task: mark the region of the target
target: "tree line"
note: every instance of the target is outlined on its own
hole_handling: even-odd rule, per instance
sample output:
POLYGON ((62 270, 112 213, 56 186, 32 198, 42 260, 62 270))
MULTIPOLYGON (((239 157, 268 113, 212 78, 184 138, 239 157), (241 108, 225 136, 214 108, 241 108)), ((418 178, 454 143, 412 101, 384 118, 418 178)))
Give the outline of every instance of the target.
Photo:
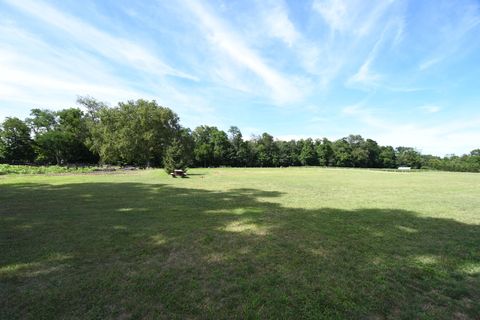
POLYGON ((121 102, 116 107, 109 107, 105 104, 90 97, 80 97, 77 101, 82 108, 69 108, 58 111, 46 109, 32 109, 29 117, 24 120, 13 117, 6 118, 0 126, 0 163, 17 164, 102 164, 164 167, 168 171, 190 167, 216 167, 220 166, 249 167, 323 166, 369 168, 396 168, 400 166, 441 170, 480 172, 480 148, 465 155, 441 157, 422 154, 414 148, 383 146, 371 139, 365 139, 359 135, 352 135, 333 141, 326 139, 276 140, 272 135, 265 133, 245 139, 238 127, 233 126, 226 132, 213 126, 202 125, 192 130, 181 126, 179 117, 170 109, 159 105, 154 101, 141 100, 121 102))

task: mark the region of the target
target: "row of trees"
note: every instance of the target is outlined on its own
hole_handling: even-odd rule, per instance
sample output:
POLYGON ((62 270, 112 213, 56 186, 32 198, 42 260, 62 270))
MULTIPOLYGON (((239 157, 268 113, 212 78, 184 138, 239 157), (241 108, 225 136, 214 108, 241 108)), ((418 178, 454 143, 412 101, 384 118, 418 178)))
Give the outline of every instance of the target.
POLYGON ((192 131, 181 126, 178 116, 170 109, 160 106, 154 101, 137 100, 119 104, 111 108, 93 98, 78 98, 78 103, 85 109, 71 108, 58 111, 43 109, 32 109, 29 117, 23 121, 17 118, 7 118, 0 127, 0 162, 13 164, 26 163, 51 164, 66 164, 73 163, 96 164, 95 163, 146 166, 165 166, 168 171, 189 166, 206 167, 219 166, 252 167, 309 166, 327 166, 373 168, 395 168, 399 166, 409 166, 413 168, 426 168, 442 170, 480 172, 480 149, 474 150, 470 154, 461 156, 437 157, 429 155, 423 155, 413 148, 403 147, 382 146, 372 139, 365 139, 359 135, 353 135, 334 141, 326 139, 309 139, 285 141, 276 140, 267 133, 244 140, 240 130, 233 126, 227 132, 211 126, 199 126, 192 131))

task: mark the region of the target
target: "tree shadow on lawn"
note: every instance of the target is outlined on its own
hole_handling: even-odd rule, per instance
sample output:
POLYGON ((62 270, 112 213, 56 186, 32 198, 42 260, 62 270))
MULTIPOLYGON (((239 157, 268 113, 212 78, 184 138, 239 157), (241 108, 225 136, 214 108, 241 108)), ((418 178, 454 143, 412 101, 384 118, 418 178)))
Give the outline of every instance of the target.
POLYGON ((115 183, 84 183, 61 185, 21 184, 2 186, 0 190, 0 318, 185 318, 355 318, 378 319, 398 318, 473 319, 480 316, 480 227, 446 219, 420 217, 417 213, 395 209, 387 210, 373 209, 343 210, 327 208, 313 210, 283 207, 274 201, 282 193, 250 189, 238 189, 221 192, 173 187, 159 184, 115 183))

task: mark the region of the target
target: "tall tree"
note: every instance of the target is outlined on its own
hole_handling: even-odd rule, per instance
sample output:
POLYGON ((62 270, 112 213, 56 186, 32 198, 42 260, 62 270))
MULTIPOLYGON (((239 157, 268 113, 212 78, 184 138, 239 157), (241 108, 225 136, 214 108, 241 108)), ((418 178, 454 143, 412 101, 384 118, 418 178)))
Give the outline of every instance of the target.
POLYGON ((227 165, 232 163, 230 158, 232 154, 232 148, 229 140, 227 134, 223 130, 219 130, 215 128, 212 132, 212 136, 213 150, 213 164, 216 166, 227 165))
POLYGON ((243 140, 242 134, 239 128, 235 126, 231 126, 228 131, 230 144, 232 148, 231 149, 230 161, 231 165, 236 166, 244 165, 245 155, 244 141, 243 140))
POLYGON ((90 148, 99 154, 102 162, 124 164, 133 164, 143 166, 159 165, 163 163, 163 157, 166 149, 180 129, 179 120, 178 116, 170 109, 158 105, 155 101, 137 100, 118 104, 118 107, 112 108, 101 108, 95 112, 96 121, 92 125, 92 134, 90 148))
POLYGON ((6 161, 6 147, 4 139, 2 138, 3 134, 2 125, 0 125, 0 163, 5 163, 6 161))
POLYGON ((306 165, 310 166, 318 164, 318 160, 317 156, 312 139, 308 138, 308 139, 302 141, 302 148, 300 152, 299 159, 302 165, 306 165))
POLYGON ((324 138, 321 140, 322 141, 317 143, 316 148, 317 155, 319 163, 319 165, 324 166, 329 166, 334 165, 334 160, 335 154, 333 149, 332 142, 327 139, 328 138, 324 138))
POLYGON ((63 134, 68 142, 65 148, 65 162, 98 162, 98 157, 91 152, 87 147, 86 143, 89 136, 89 131, 88 120, 83 112, 77 108, 69 108, 57 112, 58 120, 58 126, 57 130, 63 134))
POLYGON ((192 161, 193 145, 193 140, 189 129, 181 129, 176 137, 173 138, 170 144, 166 149, 164 158, 163 160, 164 164, 164 168, 167 173, 170 173, 174 170, 178 169, 186 171, 187 167, 191 165, 192 161))
POLYGON ((192 135, 195 142, 195 147, 194 152, 196 163, 201 166, 207 167, 212 166, 226 165, 230 162, 229 155, 231 156, 232 148, 227 135, 225 132, 215 127, 205 126, 199 126, 193 131, 192 135))
POLYGON ((29 125, 35 136, 49 131, 54 129, 56 125, 56 116, 55 112, 47 109, 41 109, 35 108, 37 109, 32 109, 30 113, 30 117, 26 119, 26 123, 29 125))
POLYGON ((265 167, 278 166, 278 149, 276 144, 275 144, 273 136, 272 136, 267 133, 264 133, 260 136, 255 138, 255 143, 258 163, 261 167, 265 167))
POLYGON ((35 134, 35 148, 37 155, 36 161, 43 163, 53 163, 57 164, 70 163, 91 163, 99 161, 89 150, 86 145, 87 138, 89 132, 86 119, 83 112, 77 108, 70 108, 55 112, 48 110, 32 109, 31 117, 27 120, 35 134))
POLYGON ((382 146, 381 148, 380 146, 380 151, 379 158, 380 166, 384 168, 395 168, 396 166, 396 154, 394 148, 390 146, 382 146))
POLYGON ((276 141, 276 143, 278 151, 278 164, 281 166, 286 167, 294 165, 294 159, 292 159, 292 155, 294 155, 296 151, 295 149, 295 145, 293 145, 293 149, 292 151, 292 146, 290 140, 289 142, 285 141, 276 141))
POLYGON ((194 129, 192 134, 195 144, 194 154, 196 162, 196 164, 200 166, 207 167, 211 165, 213 161, 213 147, 211 143, 211 136, 210 132, 213 128, 206 126, 200 126, 194 129))
POLYGON ((367 160, 366 166, 370 168, 374 168, 381 167, 380 156, 381 149, 377 142, 371 139, 366 139, 365 144, 364 142, 363 147, 366 151, 368 159, 367 160))
POLYGON ((476 150, 472 150, 470 153, 470 156, 475 157, 480 157, 480 149, 474 149, 476 150))
POLYGON ((421 158, 420 153, 413 148, 409 147, 397 147, 396 151, 397 165, 400 166, 408 166, 414 168, 420 168, 421 166, 421 158))
POLYGON ((76 102, 87 110, 86 114, 88 119, 94 122, 98 123, 100 120, 100 111, 108 108, 107 104, 96 99, 92 97, 87 96, 81 97, 83 96, 79 96, 76 102))
POLYGON ((333 143, 334 157, 334 162, 335 166, 344 167, 349 167, 353 166, 352 153, 352 149, 349 143, 346 138, 341 139, 337 140, 333 143))
POLYGON ((350 135, 345 139, 350 146, 351 161, 351 165, 355 167, 367 167, 369 159, 368 152, 365 147, 365 140, 359 135, 350 135))
POLYGON ((0 136, 1 153, 3 153, 3 161, 10 163, 25 163, 33 161, 34 157, 33 142, 30 136, 31 131, 27 124, 23 121, 14 117, 12 118, 6 118, 1 127, 0 136))

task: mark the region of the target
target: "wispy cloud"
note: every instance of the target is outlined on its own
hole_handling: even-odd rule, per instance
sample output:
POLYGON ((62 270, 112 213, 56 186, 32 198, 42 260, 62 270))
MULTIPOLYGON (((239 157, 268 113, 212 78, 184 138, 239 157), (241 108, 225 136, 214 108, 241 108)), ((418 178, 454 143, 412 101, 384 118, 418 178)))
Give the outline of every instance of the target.
POLYGON ((419 68, 420 72, 421 71, 425 70, 440 62, 445 58, 443 57, 432 57, 434 58, 430 58, 420 63, 419 68))
POLYGON ((347 115, 345 116, 353 117, 373 128, 385 130, 391 128, 391 124, 386 121, 375 116, 371 110, 367 109, 363 106, 366 100, 360 102, 360 103, 344 107, 342 110, 342 114, 347 115))
POLYGON ((336 137, 358 131, 385 144, 415 146, 431 152, 465 152, 478 141, 478 129, 468 121, 478 116, 478 95, 476 85, 480 45, 476 37, 480 27, 480 5, 477 0, 404 1, 314 0, 306 2, 281 0, 205 1, 198 0, 123 2, 86 0, 82 3, 45 0, 0 0, 0 116, 28 114, 30 107, 62 108, 73 104, 77 95, 91 95, 113 104, 119 101, 139 98, 154 99, 178 112, 184 124, 193 127, 200 124, 216 125, 225 129, 224 124, 236 124, 244 127, 253 126, 276 135, 293 134, 298 137, 318 136, 336 137), (460 124, 454 127, 449 124, 456 119, 460 124), (461 143, 453 143, 453 137, 462 139, 461 143), (454 102, 456 108, 445 108, 454 102))
POLYGON ((389 6, 395 1, 383 1, 371 2, 365 5, 365 2, 357 0, 314 0, 311 7, 320 14, 328 26, 335 32, 343 32, 355 34, 359 36, 364 36, 372 32, 375 28, 375 26, 385 13, 389 6))
MULTIPOLYGON (((26 110, 34 107, 63 108, 74 105, 76 97, 80 95, 90 95, 96 97, 113 105, 120 101, 143 98, 148 99, 155 99, 167 106, 173 106, 177 112, 184 114, 185 123, 195 123, 199 113, 213 122, 220 122, 213 116, 205 116, 206 113, 211 113, 214 108, 202 97, 197 96, 191 92, 187 95, 173 86, 164 79, 158 77, 153 81, 147 77, 142 80, 142 86, 138 86, 133 80, 120 76, 116 72, 112 71, 111 64, 100 57, 87 51, 80 50, 74 47, 51 44, 37 36, 22 29, 14 23, 0 23, 0 109, 4 106, 22 106, 26 110)), ((17 110, 10 114, 18 114, 17 110)))
POLYGON ((46 43, 30 34, 13 26, 0 25, 0 57, 1 62, 0 69, 0 88, 3 92, 1 99, 6 100, 36 104, 71 104, 78 94, 98 95, 108 100, 119 97, 140 96, 141 92, 135 92, 107 72, 104 65, 97 59, 86 53, 51 47, 46 43), (35 53, 35 57, 31 57, 30 53, 35 53))
MULTIPOLYGON (((476 129, 480 123, 480 115, 476 115, 470 119, 459 119, 446 121, 428 125, 421 122, 421 118, 412 119, 407 121, 394 121, 378 116, 375 111, 364 106, 365 102, 343 108, 343 114, 350 117, 354 118, 364 125, 362 129, 362 134, 369 136, 374 132, 377 137, 378 142, 395 146, 410 146, 415 147, 423 152, 441 156, 445 155, 447 150, 451 153, 461 154, 468 151, 478 148, 478 142, 480 137, 480 133, 476 129)), ((432 108, 436 113, 436 108, 432 108)))
POLYGON ((217 48, 225 53, 233 60, 246 68, 262 79, 270 90, 272 100, 281 104, 288 103, 299 100, 304 95, 295 82, 270 66, 263 60, 261 56, 248 46, 247 41, 238 34, 233 31, 221 18, 216 15, 208 8, 198 1, 185 1, 186 6, 198 20, 198 21, 205 31, 205 35, 208 41, 217 48))
POLYGON ((168 75, 197 80, 197 78, 191 75, 172 67, 160 59, 159 57, 133 41, 119 36, 114 36, 80 20, 73 16, 58 10, 54 7, 42 1, 20 0, 22 1, 4 0, 11 5, 41 20, 46 23, 67 33, 83 46, 95 51, 108 58, 120 63, 132 65, 146 72, 163 75, 168 75))
POLYGON ((466 43, 470 35, 475 38, 480 26, 480 5, 478 2, 456 3, 447 3, 447 6, 441 11, 436 11, 432 23, 438 26, 437 36, 436 40, 437 44, 432 47, 430 55, 425 58, 419 63, 418 68, 420 71, 424 71, 441 63, 456 55, 460 50, 465 51, 476 43, 466 43), (449 15, 445 17, 443 10, 449 10, 449 15))
POLYGON ((441 109, 442 108, 436 105, 425 105, 420 107, 421 111, 422 110, 426 113, 436 113, 440 111, 441 109))
POLYGON ((286 4, 282 1, 262 1, 263 5, 268 9, 264 13, 265 28, 272 36, 277 38, 284 42, 288 47, 292 47, 292 46, 301 36, 297 30, 293 23, 289 18, 287 9, 286 4))
POLYGON ((333 0, 323 1, 315 0, 312 5, 313 9, 317 11, 322 17, 332 30, 342 31, 347 29, 349 21, 346 17, 348 13, 348 6, 346 1, 340 0, 333 0))
POLYGON ((374 54, 370 54, 365 61, 360 67, 358 71, 347 80, 347 85, 355 85, 359 84, 368 87, 375 87, 380 79, 381 79, 381 75, 372 71, 371 66, 374 58, 374 54))
MULTIPOLYGON (((406 8, 404 4, 393 1, 376 1, 367 3, 355 0, 314 0, 311 7, 320 17, 330 31, 329 35, 323 39, 322 46, 310 52, 317 54, 316 62, 317 72, 323 84, 327 87, 338 78, 343 78, 344 84, 351 88, 365 90, 375 88, 381 85, 385 86, 383 73, 375 68, 375 62, 379 54, 399 45, 403 40, 405 33, 404 12, 406 8)), ((400 83, 395 85, 390 83, 389 87, 406 87, 400 83)))
MULTIPOLYGON (((373 88, 383 84, 381 83, 382 75, 377 72, 372 71, 372 66, 379 53, 387 47, 387 43, 391 43, 394 47, 399 40, 399 31, 401 34, 403 27, 402 19, 390 20, 383 28, 380 33, 379 37, 368 54, 365 60, 361 65, 357 72, 350 77, 345 84, 352 86, 360 86, 366 88, 373 88)), ((394 86, 388 85, 384 86, 388 88, 394 88, 394 86)))

